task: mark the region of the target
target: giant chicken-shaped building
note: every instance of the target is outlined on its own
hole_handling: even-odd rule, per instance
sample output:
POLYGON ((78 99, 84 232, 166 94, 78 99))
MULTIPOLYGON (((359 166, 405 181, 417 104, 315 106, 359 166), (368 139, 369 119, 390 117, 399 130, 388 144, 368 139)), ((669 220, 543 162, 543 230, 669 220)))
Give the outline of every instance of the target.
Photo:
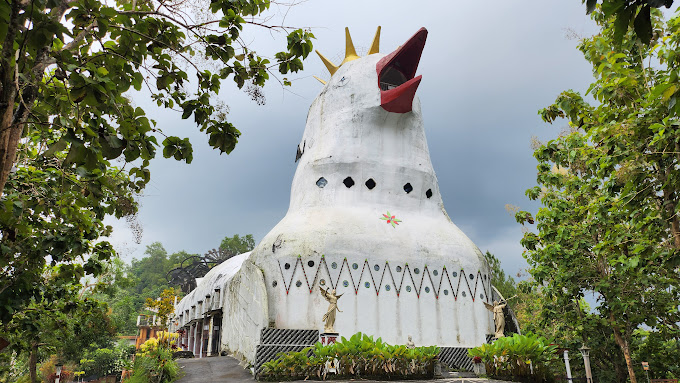
POLYGON ((437 345, 444 348, 464 349, 485 343, 494 330, 493 318, 483 303, 490 303, 492 292, 488 265, 479 249, 451 220, 445 211, 428 150, 419 100, 415 95, 422 76, 415 76, 428 33, 423 27, 399 48, 387 55, 379 53, 379 29, 367 55, 358 58, 347 30, 346 59, 337 67, 320 55, 332 75, 309 109, 305 131, 298 147, 299 162, 292 184, 288 213, 262 240, 252 252, 236 256, 212 269, 192 292, 176 306, 174 327, 184 333, 182 343, 196 354, 204 355, 222 351, 236 353, 253 362, 262 328, 323 330, 322 317, 328 305, 319 292, 319 287, 335 289, 340 297, 335 328, 343 337, 361 331, 393 344, 405 344, 409 335, 417 345, 437 345))

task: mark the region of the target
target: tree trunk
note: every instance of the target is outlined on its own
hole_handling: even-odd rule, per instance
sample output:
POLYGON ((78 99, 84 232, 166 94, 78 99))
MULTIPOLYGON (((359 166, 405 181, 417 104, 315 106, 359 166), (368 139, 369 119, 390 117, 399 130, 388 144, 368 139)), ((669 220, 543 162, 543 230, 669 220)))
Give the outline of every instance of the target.
POLYGON ((11 147, 10 142, 10 136, 12 136, 12 127, 13 115, 17 92, 16 79, 16 54, 14 46, 16 36, 19 31, 19 15, 21 11, 19 1, 10 1, 11 5, 7 30, 0 59, 0 197, 2 197, 4 188, 6 182, 13 164, 16 153, 16 142, 13 151, 9 153, 11 147), (5 160, 10 156, 12 159, 12 163, 8 165, 5 160))
POLYGON ((627 365, 628 373, 631 383, 637 383, 635 373, 633 368, 633 364, 630 352, 629 347, 628 341, 622 337, 618 326, 613 323, 615 323, 613 313, 610 313, 610 319, 612 326, 616 343, 618 344, 622 351, 627 365))
MULTIPOLYGON (((23 62, 19 52, 14 50, 15 36, 20 32, 19 19, 19 14, 22 10, 20 6, 21 1, 15 0, 10 2, 11 6, 10 20, 6 37, 4 42, 0 66, 0 198, 3 194, 4 188, 12 168, 16 161, 16 152, 29 114, 38 96, 38 87, 44 76, 44 72, 50 63, 49 56, 54 36, 52 35, 44 45, 36 53, 35 59, 29 73, 23 70, 22 74, 29 79, 19 80, 17 69, 23 62), (19 91, 21 81, 23 90, 19 91)), ((54 21, 58 23, 64 15, 69 3, 64 0, 50 12, 49 16, 54 21)))
POLYGON ((673 238, 675 248, 680 250, 680 221, 675 211, 675 208, 677 204, 674 191, 667 185, 669 174, 669 170, 662 170, 660 176, 664 186, 662 190, 662 208, 667 214, 667 219, 670 223, 671 234, 673 238))
POLYGON ((678 217, 678 215, 673 211, 671 211, 672 216, 671 223, 671 228, 673 235, 675 247, 676 249, 680 249, 680 223, 678 217))
POLYGON ((32 345, 32 348, 29 359, 29 374, 31 383, 38 383, 37 376, 37 362, 38 346, 37 342, 32 345))
POLYGON ((13 166, 16 160, 16 154, 20 138, 21 138, 23 128, 23 124, 20 125, 12 124, 13 118, 13 108, 7 106, 5 113, 0 121, 0 198, 3 194, 4 188, 13 166))

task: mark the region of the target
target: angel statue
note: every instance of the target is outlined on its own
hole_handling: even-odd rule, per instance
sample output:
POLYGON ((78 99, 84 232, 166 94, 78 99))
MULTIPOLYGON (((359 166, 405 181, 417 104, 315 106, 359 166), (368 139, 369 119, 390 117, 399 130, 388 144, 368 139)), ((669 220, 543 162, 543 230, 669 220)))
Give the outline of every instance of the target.
POLYGON ((494 301, 492 306, 484 301, 485 307, 489 310, 493 312, 494 316, 495 328, 495 333, 494 337, 499 338, 504 337, 505 320, 504 311, 503 311, 507 304, 506 300, 494 301))
POLYGON ((337 302, 340 297, 345 294, 336 295, 336 290, 334 289, 329 292, 330 288, 325 290, 323 288, 319 287, 322 296, 329 302, 329 306, 327 310, 322 319, 325 323, 324 328, 324 332, 329 333, 335 333, 334 326, 335 321, 336 317, 336 311, 343 312, 338 309, 337 302))

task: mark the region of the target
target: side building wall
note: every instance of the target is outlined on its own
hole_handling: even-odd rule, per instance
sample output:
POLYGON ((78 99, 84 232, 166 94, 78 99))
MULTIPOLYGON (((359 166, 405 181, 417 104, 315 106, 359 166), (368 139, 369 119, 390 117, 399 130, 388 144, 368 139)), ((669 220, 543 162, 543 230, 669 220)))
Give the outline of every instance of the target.
POLYGON ((175 307, 175 311, 171 322, 170 331, 180 333, 179 345, 182 350, 191 351, 195 357, 215 356, 225 352, 252 362, 255 357, 255 347, 257 343, 260 329, 268 326, 268 302, 262 271, 249 260, 250 253, 245 253, 236 256, 215 267, 200 280, 197 287, 181 300, 175 307))

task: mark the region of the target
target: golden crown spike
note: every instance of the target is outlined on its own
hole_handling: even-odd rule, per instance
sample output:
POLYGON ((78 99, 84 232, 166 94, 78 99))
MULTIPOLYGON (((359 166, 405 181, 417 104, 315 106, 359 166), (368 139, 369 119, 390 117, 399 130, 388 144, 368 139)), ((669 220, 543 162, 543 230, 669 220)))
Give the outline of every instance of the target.
POLYGON ((379 25, 378 27, 370 48, 368 52, 368 55, 379 53, 379 48, 380 36, 381 28, 379 25))
POLYGON ((339 65, 341 66, 347 62, 360 58, 357 54, 351 38, 351 36, 348 27, 346 27, 345 30, 346 43, 345 52, 345 57, 341 64, 339 65))
MULTIPOLYGON (((346 42, 345 53, 345 57, 341 64, 337 66, 324 56, 317 50, 315 50, 332 76, 339 68, 339 67, 348 62, 360 58, 357 54, 348 28, 346 26, 345 31, 346 42)), ((379 44, 381 28, 379 25, 367 55, 379 53, 379 44)), ((323 80, 316 78, 320 81, 325 84, 323 80)))
POLYGON ((316 52, 321 59, 323 63, 324 63, 331 75, 331 76, 338 70, 338 66, 336 66, 329 60, 324 56, 317 50, 316 51, 316 52))

